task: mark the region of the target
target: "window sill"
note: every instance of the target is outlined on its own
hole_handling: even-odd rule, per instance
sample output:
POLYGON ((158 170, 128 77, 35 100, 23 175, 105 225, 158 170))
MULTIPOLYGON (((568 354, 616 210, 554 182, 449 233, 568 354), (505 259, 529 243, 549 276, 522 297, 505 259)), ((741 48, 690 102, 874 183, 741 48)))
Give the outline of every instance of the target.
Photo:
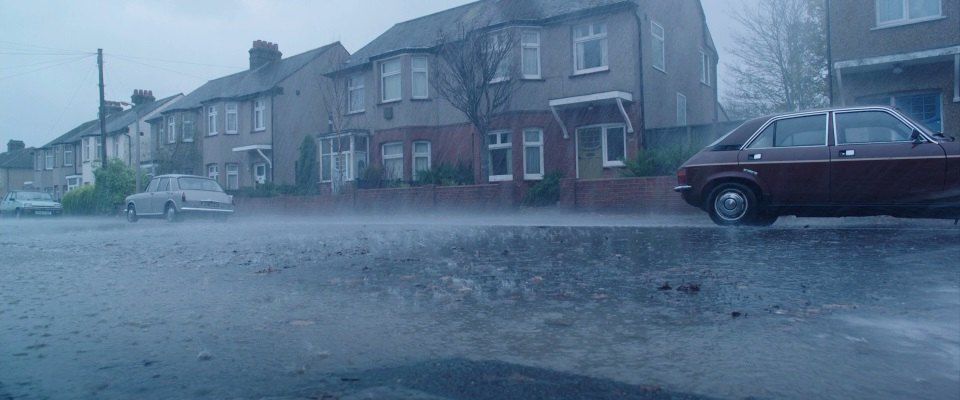
POLYGON ((384 101, 381 101, 379 104, 378 102, 378 106, 389 105, 396 103, 398 103, 402 101, 402 98, 398 99, 396 99, 384 101))
POLYGON ((346 115, 348 116, 361 114, 365 113, 365 109, 360 109, 362 110, 350 111, 345 114, 346 115))
POLYGON ((651 65, 652 68, 656 70, 661 72, 662 73, 667 74, 667 73, 665 69, 666 68, 662 68, 655 65, 651 65))
POLYGON ((600 67, 578 71, 576 71, 569 77, 572 78, 600 73, 609 72, 609 66, 600 67))
POLYGON ((512 175, 501 175, 497 176, 489 176, 488 179, 489 182, 501 182, 512 181, 513 179, 512 175))
POLYGON ((625 162, 616 161, 614 162, 604 162, 603 165, 604 168, 616 168, 625 167, 625 162))
POLYGON ((521 78, 521 80, 526 81, 537 81, 542 82, 547 81, 541 76, 528 76, 530 77, 525 76, 521 78))
POLYGON ((543 179, 543 175, 524 175, 524 180, 529 181, 542 181, 543 179))
POLYGON ((267 129, 265 128, 257 128, 259 129, 255 129, 250 133, 256 133, 263 132, 267 129))
POLYGON ((207 135, 208 137, 212 136, 216 136, 219 134, 215 132, 213 133, 208 133, 207 135))
POLYGON ((882 30, 884 29, 900 27, 923 23, 928 22, 936 21, 945 19, 948 17, 940 15, 940 16, 929 17, 914 19, 900 21, 879 25, 870 29, 872 31, 882 30))

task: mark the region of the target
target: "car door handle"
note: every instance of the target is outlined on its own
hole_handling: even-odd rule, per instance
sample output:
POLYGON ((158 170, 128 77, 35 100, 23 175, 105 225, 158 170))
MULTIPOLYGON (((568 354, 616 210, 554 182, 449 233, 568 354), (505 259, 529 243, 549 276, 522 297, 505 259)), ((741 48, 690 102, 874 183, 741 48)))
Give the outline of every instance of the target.
POLYGON ((748 157, 749 160, 758 160, 762 159, 762 154, 758 153, 754 154, 749 154, 748 157))
POLYGON ((842 157, 850 157, 855 156, 855 150, 840 150, 839 155, 842 157))

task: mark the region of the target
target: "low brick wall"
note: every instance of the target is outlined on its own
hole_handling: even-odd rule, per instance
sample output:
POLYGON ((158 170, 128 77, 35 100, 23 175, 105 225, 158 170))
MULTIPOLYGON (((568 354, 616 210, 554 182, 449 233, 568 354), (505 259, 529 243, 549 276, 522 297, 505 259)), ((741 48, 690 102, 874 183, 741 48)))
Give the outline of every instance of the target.
MULTIPOLYGON (((324 194, 313 196, 284 196, 264 198, 235 198, 238 214, 283 213, 313 215, 357 212, 367 214, 394 214, 409 211, 450 210, 498 210, 519 208, 522 203, 522 188, 510 182, 494 184, 461 186, 438 186, 430 185, 415 187, 380 189, 354 189, 338 194, 324 194)), ((566 179, 561 181, 559 207, 572 210, 676 214, 700 212, 684 202, 673 190, 677 178, 665 177, 624 178, 589 180, 566 179)))

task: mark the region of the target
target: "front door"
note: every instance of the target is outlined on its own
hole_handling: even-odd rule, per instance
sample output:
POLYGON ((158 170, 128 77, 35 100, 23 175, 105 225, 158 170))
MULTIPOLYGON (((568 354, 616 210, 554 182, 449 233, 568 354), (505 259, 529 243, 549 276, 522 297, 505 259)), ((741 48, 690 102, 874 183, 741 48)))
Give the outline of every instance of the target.
POLYGON ((883 110, 867 110, 863 111, 839 112, 835 114, 835 135, 836 145, 831 152, 831 195, 833 202, 855 205, 879 205, 924 202, 930 194, 944 191, 946 164, 945 152, 939 144, 921 139, 914 143, 914 129, 892 114, 883 110))
POLYGON ((267 181, 267 165, 263 163, 254 164, 254 176, 256 184, 265 184, 267 181))
POLYGON ((577 130, 577 157, 578 179, 594 179, 602 177, 603 165, 602 138, 602 127, 591 127, 589 128, 582 128, 577 130))

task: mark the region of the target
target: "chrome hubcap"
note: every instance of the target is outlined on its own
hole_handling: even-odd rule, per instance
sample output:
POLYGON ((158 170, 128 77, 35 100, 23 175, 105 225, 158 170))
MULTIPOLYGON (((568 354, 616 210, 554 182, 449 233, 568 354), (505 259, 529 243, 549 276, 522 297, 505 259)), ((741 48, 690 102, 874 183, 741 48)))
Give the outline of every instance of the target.
POLYGON ((747 209, 747 201, 742 192, 730 190, 732 191, 727 191, 718 196, 715 202, 714 208, 718 216, 726 220, 730 220, 732 221, 741 219, 744 215, 747 209))

